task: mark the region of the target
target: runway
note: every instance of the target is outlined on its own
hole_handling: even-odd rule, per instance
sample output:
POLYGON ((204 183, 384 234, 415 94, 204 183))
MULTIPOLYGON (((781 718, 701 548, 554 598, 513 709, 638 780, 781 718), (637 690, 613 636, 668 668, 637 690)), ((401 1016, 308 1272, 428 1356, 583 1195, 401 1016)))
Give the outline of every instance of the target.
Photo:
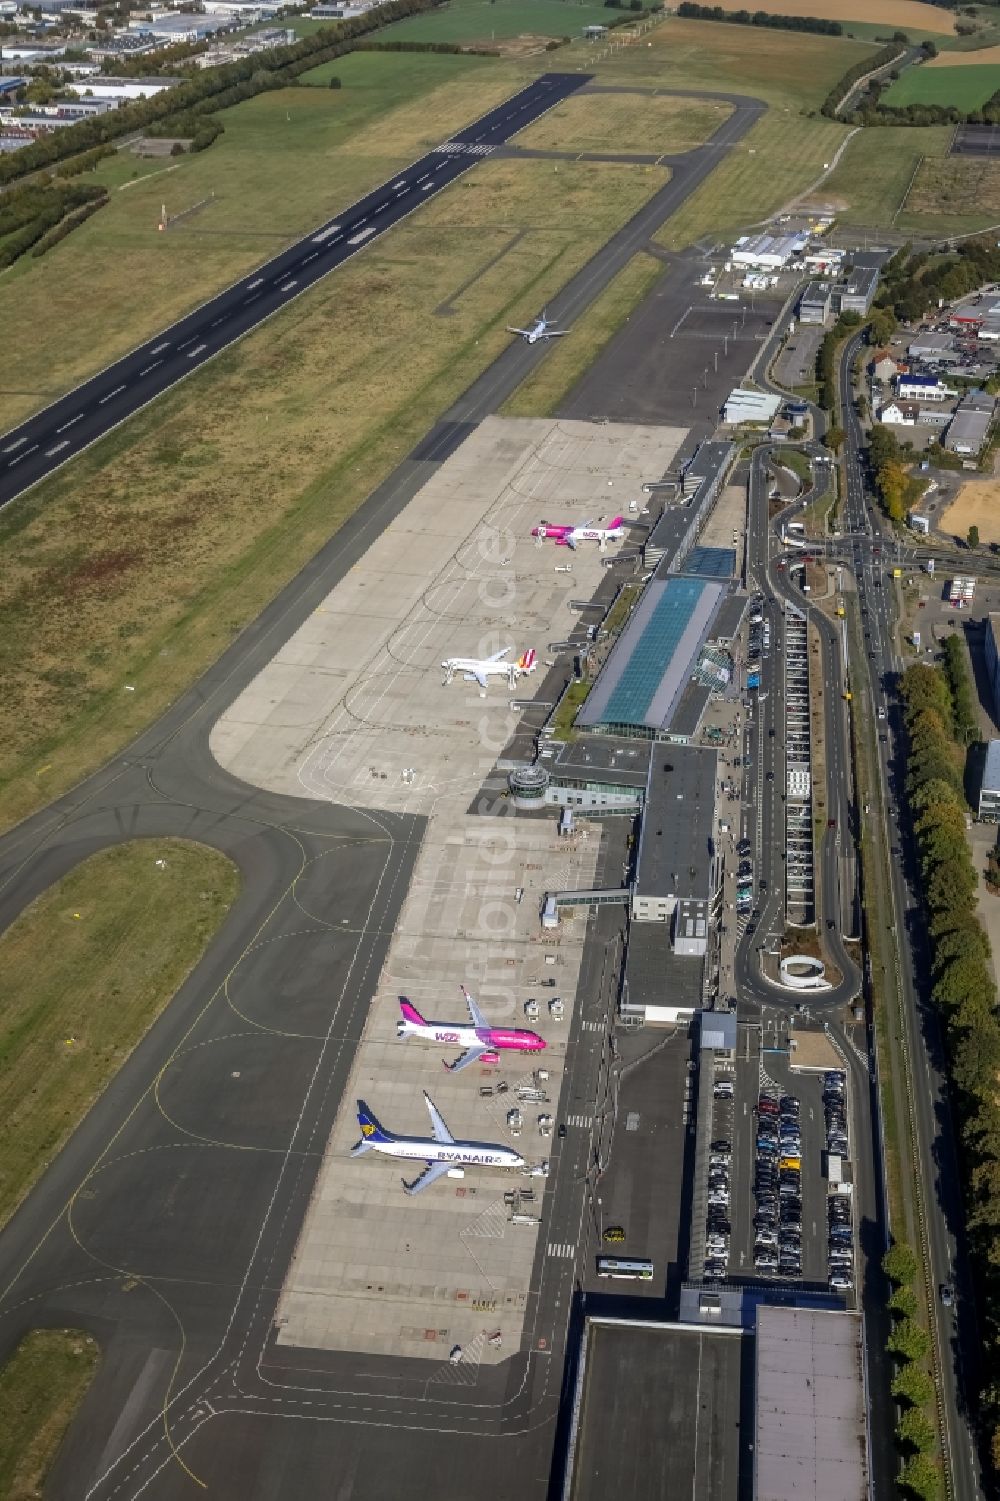
MULTIPOLYGON (((95 1332, 106 1358, 49 1486, 51 1498, 174 1498, 198 1492, 253 1501, 334 1490, 345 1501, 399 1493, 445 1501, 468 1495, 470 1472, 483 1495, 545 1496, 561 1392, 563 1339, 534 1348, 463 1385, 447 1377, 416 1383, 406 1361, 298 1354, 274 1359, 270 1320, 368 1002, 423 832, 420 820, 262 793, 219 770, 207 746, 217 718, 349 571, 465 434, 506 399, 546 350, 517 341, 459 399, 427 437, 196 686, 109 765, 0 840, 0 928, 6 927, 31 899, 96 849, 147 834, 195 837, 233 856, 244 875, 242 897, 201 963, 0 1237, 0 1356, 37 1323, 70 1323, 95 1332)), ((764 111, 759 101, 736 99, 733 116, 567 286, 559 300, 559 317, 576 318, 764 111)), ((603 950, 588 944, 571 1045, 580 1050, 572 1085, 586 1093, 600 1062, 580 1033, 601 989, 603 950)), ((539 1246, 576 1240, 581 1209, 576 1159, 561 1173, 557 1149, 552 1209, 539 1246)), ((538 1321, 564 1330, 573 1296, 574 1263, 537 1300, 538 1321)))
POLYGON ((325 278, 476 165, 500 145, 589 81, 586 74, 546 74, 380 186, 221 293, 0 438, 0 506, 48 476, 325 278))

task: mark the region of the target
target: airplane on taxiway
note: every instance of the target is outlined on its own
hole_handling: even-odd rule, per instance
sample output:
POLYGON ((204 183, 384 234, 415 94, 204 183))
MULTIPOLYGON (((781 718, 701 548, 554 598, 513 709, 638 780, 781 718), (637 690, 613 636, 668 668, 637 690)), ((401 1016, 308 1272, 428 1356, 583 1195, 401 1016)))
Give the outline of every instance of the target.
POLYGON ((427 1021, 404 996, 399 999, 402 1017, 397 1023, 397 1037, 416 1036, 426 1041, 464 1047, 464 1051, 456 1061, 444 1066, 450 1071, 458 1071, 479 1060, 488 1063, 499 1062, 499 1051, 539 1052, 545 1048, 545 1042, 537 1033, 524 1029, 491 1026, 472 995, 462 986, 472 1025, 427 1021))
POLYGON ((460 658, 446 659, 441 665, 445 673, 444 684, 449 685, 456 673, 461 673, 465 682, 478 681, 484 696, 490 676, 503 676, 507 678, 509 688, 513 690, 519 677, 533 673, 537 667, 537 652, 533 649, 528 649, 514 662, 505 661, 510 651, 509 646, 484 659, 460 658))
POLYGON ((405 1192, 410 1195, 420 1192, 445 1174, 461 1178, 464 1166, 483 1167, 523 1168, 526 1160, 512 1149, 501 1144, 461 1140, 454 1138, 436 1107, 425 1091, 424 1096, 431 1118, 433 1130, 433 1138, 399 1136, 385 1129, 364 1101, 357 1101, 358 1117, 362 1135, 350 1154, 355 1157, 372 1150, 406 1160, 423 1160, 427 1165, 425 1171, 409 1185, 404 1181, 405 1192))
POLYGON ((566 546, 574 550, 581 541, 598 541, 602 553, 605 549, 607 542, 621 540, 625 534, 624 518, 619 515, 612 519, 608 526, 594 526, 589 522, 579 526, 567 524, 553 524, 543 521, 533 529, 531 535, 540 542, 545 539, 554 540, 558 546, 566 546))
POLYGON ((531 328, 525 329, 508 326, 506 331, 520 335, 529 345, 547 339, 563 336, 570 331, 551 328, 547 316, 547 310, 543 309, 542 315, 536 319, 531 328))

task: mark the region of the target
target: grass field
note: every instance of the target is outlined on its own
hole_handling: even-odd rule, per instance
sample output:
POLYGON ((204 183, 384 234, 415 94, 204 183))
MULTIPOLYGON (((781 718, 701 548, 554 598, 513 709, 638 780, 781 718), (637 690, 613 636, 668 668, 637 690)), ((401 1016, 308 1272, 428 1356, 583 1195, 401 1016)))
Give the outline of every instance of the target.
POLYGON ((97 1370, 100 1355, 96 1342, 85 1332, 66 1329, 32 1330, 20 1343, 0 1370, 0 1412, 4 1413, 0 1429, 0 1494, 8 1501, 37 1501, 64 1435, 80 1405, 97 1370))
POLYGON ((579 36, 586 25, 607 23, 608 13, 601 3, 583 3, 579 0, 450 0, 449 4, 429 14, 409 17, 388 28, 385 34, 391 40, 424 41, 464 44, 512 37, 523 34, 560 38, 564 36, 579 36))
POLYGON ((462 57, 358 53, 336 61, 342 89, 300 87, 266 94, 224 113, 225 133, 210 150, 179 162, 136 162, 126 152, 101 165, 95 177, 111 188, 110 204, 42 259, 26 257, 0 279, 0 322, 4 329, 4 357, 0 380, 0 432, 12 425, 268 257, 518 87, 523 76, 507 63, 462 57), (162 203, 172 215, 213 195, 207 205, 168 234, 156 232, 162 203), (73 308, 73 317, 52 318, 52 308, 73 308))
MULTIPOLYGON (((920 28, 931 33, 952 34, 955 28, 955 19, 951 12, 920 0, 809 0, 804 10, 801 0, 768 0, 766 8, 771 15, 807 15, 819 19, 845 22, 856 20, 887 28, 890 32, 904 28, 920 28)), ((738 0, 718 0, 723 11, 735 11, 747 8, 738 0)))
POLYGON ((963 64, 934 68, 923 65, 906 69, 883 96, 886 105, 901 107, 914 104, 929 104, 955 108, 965 111, 977 109, 1000 88, 1000 49, 990 48, 988 53, 997 55, 993 62, 971 65, 976 53, 963 54, 963 64))
POLYGON ((632 95, 584 95, 571 97, 516 135, 516 144, 527 147, 573 151, 626 151, 671 153, 682 152, 702 144, 731 115, 731 107, 714 101, 632 95))
MULTIPOLYGON (((638 83, 661 87, 752 94, 777 107, 794 110, 817 110, 837 80, 857 61, 875 53, 875 48, 852 40, 705 21, 686 20, 671 15, 649 34, 648 41, 623 50, 597 68, 602 83, 638 83)), ((560 66, 572 50, 574 60, 586 53, 582 46, 560 54, 560 66)))
POLYGON ((656 235, 657 242, 677 250, 707 235, 722 235, 762 220, 816 180, 848 132, 847 127, 822 119, 790 119, 781 113, 769 112, 723 159, 717 169, 656 235))
POLYGON ((0 516, 0 673, 6 688, 0 699, 0 821, 9 822, 100 762, 177 695, 311 556, 510 339, 504 325, 530 319, 667 178, 663 169, 581 164, 501 158, 482 164, 343 269, 0 516))
POLYGON ((878 228, 893 228, 904 233, 948 235, 973 232, 1000 221, 1000 163, 974 158, 953 158, 946 155, 953 135, 953 127, 889 127, 861 132, 852 138, 835 173, 825 183, 819 196, 837 206, 844 224, 878 228))
POLYGON ((645 255, 635 256, 595 301, 585 315, 574 324, 571 337, 559 342, 503 407, 504 416, 552 416, 572 388, 597 357, 605 344, 643 299, 666 269, 656 257, 645 255))
POLYGON ((31 905, 0 938, 0 971, 4 976, 4 996, 0 1012, 0 1224, 4 1223, 175 992, 204 949, 236 897, 239 881, 235 867, 224 857, 199 845, 173 840, 143 840, 94 855, 31 905))

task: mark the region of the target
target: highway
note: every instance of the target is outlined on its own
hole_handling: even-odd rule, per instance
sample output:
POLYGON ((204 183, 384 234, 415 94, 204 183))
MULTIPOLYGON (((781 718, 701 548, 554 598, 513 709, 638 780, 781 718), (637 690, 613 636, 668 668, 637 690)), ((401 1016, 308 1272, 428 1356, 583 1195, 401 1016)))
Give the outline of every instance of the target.
POLYGON ((0 438, 0 506, 42 480, 314 286, 471 169, 511 137, 589 81, 588 74, 546 74, 325 223, 169 327, 0 438))
POLYGON ((846 347, 840 373, 840 395, 846 438, 844 461, 846 481, 845 521, 850 534, 864 637, 864 660, 852 665, 852 684, 857 692, 866 678, 875 716, 884 708, 887 718, 879 724, 877 753, 884 794, 879 813, 889 854, 888 866, 893 910, 886 920, 897 936, 899 962, 897 970, 908 1053, 912 1069, 911 1119, 919 1152, 918 1172, 923 1189, 936 1338, 944 1387, 944 1411, 951 1496, 964 1499, 981 1493, 967 1386, 974 1391, 976 1320, 971 1280, 963 1273, 959 1234, 964 1218, 954 1129, 943 1067, 944 1049, 936 1014, 917 985, 916 976, 930 974, 930 960, 921 910, 910 887, 897 806, 905 774, 905 752, 899 706, 891 694, 904 665, 898 654, 890 590, 883 585, 887 569, 884 546, 868 504, 862 452, 864 434, 854 409, 851 371, 862 339, 859 334, 846 347), (955 1281, 958 1294, 957 1315, 943 1306, 936 1294, 940 1284, 955 1281))
MULTIPOLYGON (((338 1490, 338 1495, 466 1496, 471 1473, 481 1496, 546 1495, 572 1295, 573 1264, 541 1277, 545 1238, 574 1241, 579 1230, 584 1164, 570 1155, 549 1186, 552 1208, 533 1273, 535 1345, 470 1385, 428 1384, 426 1362, 319 1356, 275 1346, 271 1318, 328 1132, 348 1075, 367 1004, 422 835, 421 820, 263 794, 220 771, 207 746, 214 721, 347 574, 475 423, 496 410, 547 351, 515 340, 289 586, 170 710, 105 767, 0 839, 0 929, 6 928, 31 900, 95 850, 141 836, 194 837, 231 855, 244 878, 241 897, 207 954, 0 1236, 0 1358, 35 1323, 69 1323, 96 1333, 106 1358, 47 1490, 51 1501, 189 1497, 204 1483, 213 1495, 259 1501, 338 1490), (278 1010, 287 989, 315 997, 306 1040, 283 1037, 278 1010), (337 936, 344 918, 353 940, 343 949, 337 936), (242 1087, 255 1090, 250 1111, 242 1087)), ((577 317, 765 110, 759 101, 726 96, 735 108, 725 123, 569 283, 559 298, 559 318, 577 317)), ((602 1033, 579 1034, 602 1000, 601 954, 588 948, 592 979, 582 984, 574 1042, 587 1057, 573 1091, 587 1090, 602 1033)), ((35 470, 33 453, 7 470, 8 498, 35 470)))

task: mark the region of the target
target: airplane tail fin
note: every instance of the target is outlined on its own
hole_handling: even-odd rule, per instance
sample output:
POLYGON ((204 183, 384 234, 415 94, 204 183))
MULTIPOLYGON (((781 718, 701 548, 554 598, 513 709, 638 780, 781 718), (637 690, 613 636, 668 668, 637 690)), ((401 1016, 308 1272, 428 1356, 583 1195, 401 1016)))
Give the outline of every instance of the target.
POLYGON ((400 1009, 402 1016, 405 1021, 418 1026, 422 1026, 426 1025, 425 1019, 406 997, 399 997, 400 1009))
POLYGON ((516 665, 521 672, 526 673, 533 671, 535 669, 537 661, 537 654, 536 650, 532 648, 524 652, 518 660, 516 665))
POLYGON ((394 1135, 384 1129, 371 1110, 363 1100, 358 1100, 357 1105, 358 1119, 362 1135, 360 1140, 352 1150, 352 1155, 360 1155, 379 1144, 386 1144, 395 1140, 394 1135))
POLYGON ((624 526, 624 518, 620 515, 613 518, 609 525, 609 530, 614 530, 624 526))

